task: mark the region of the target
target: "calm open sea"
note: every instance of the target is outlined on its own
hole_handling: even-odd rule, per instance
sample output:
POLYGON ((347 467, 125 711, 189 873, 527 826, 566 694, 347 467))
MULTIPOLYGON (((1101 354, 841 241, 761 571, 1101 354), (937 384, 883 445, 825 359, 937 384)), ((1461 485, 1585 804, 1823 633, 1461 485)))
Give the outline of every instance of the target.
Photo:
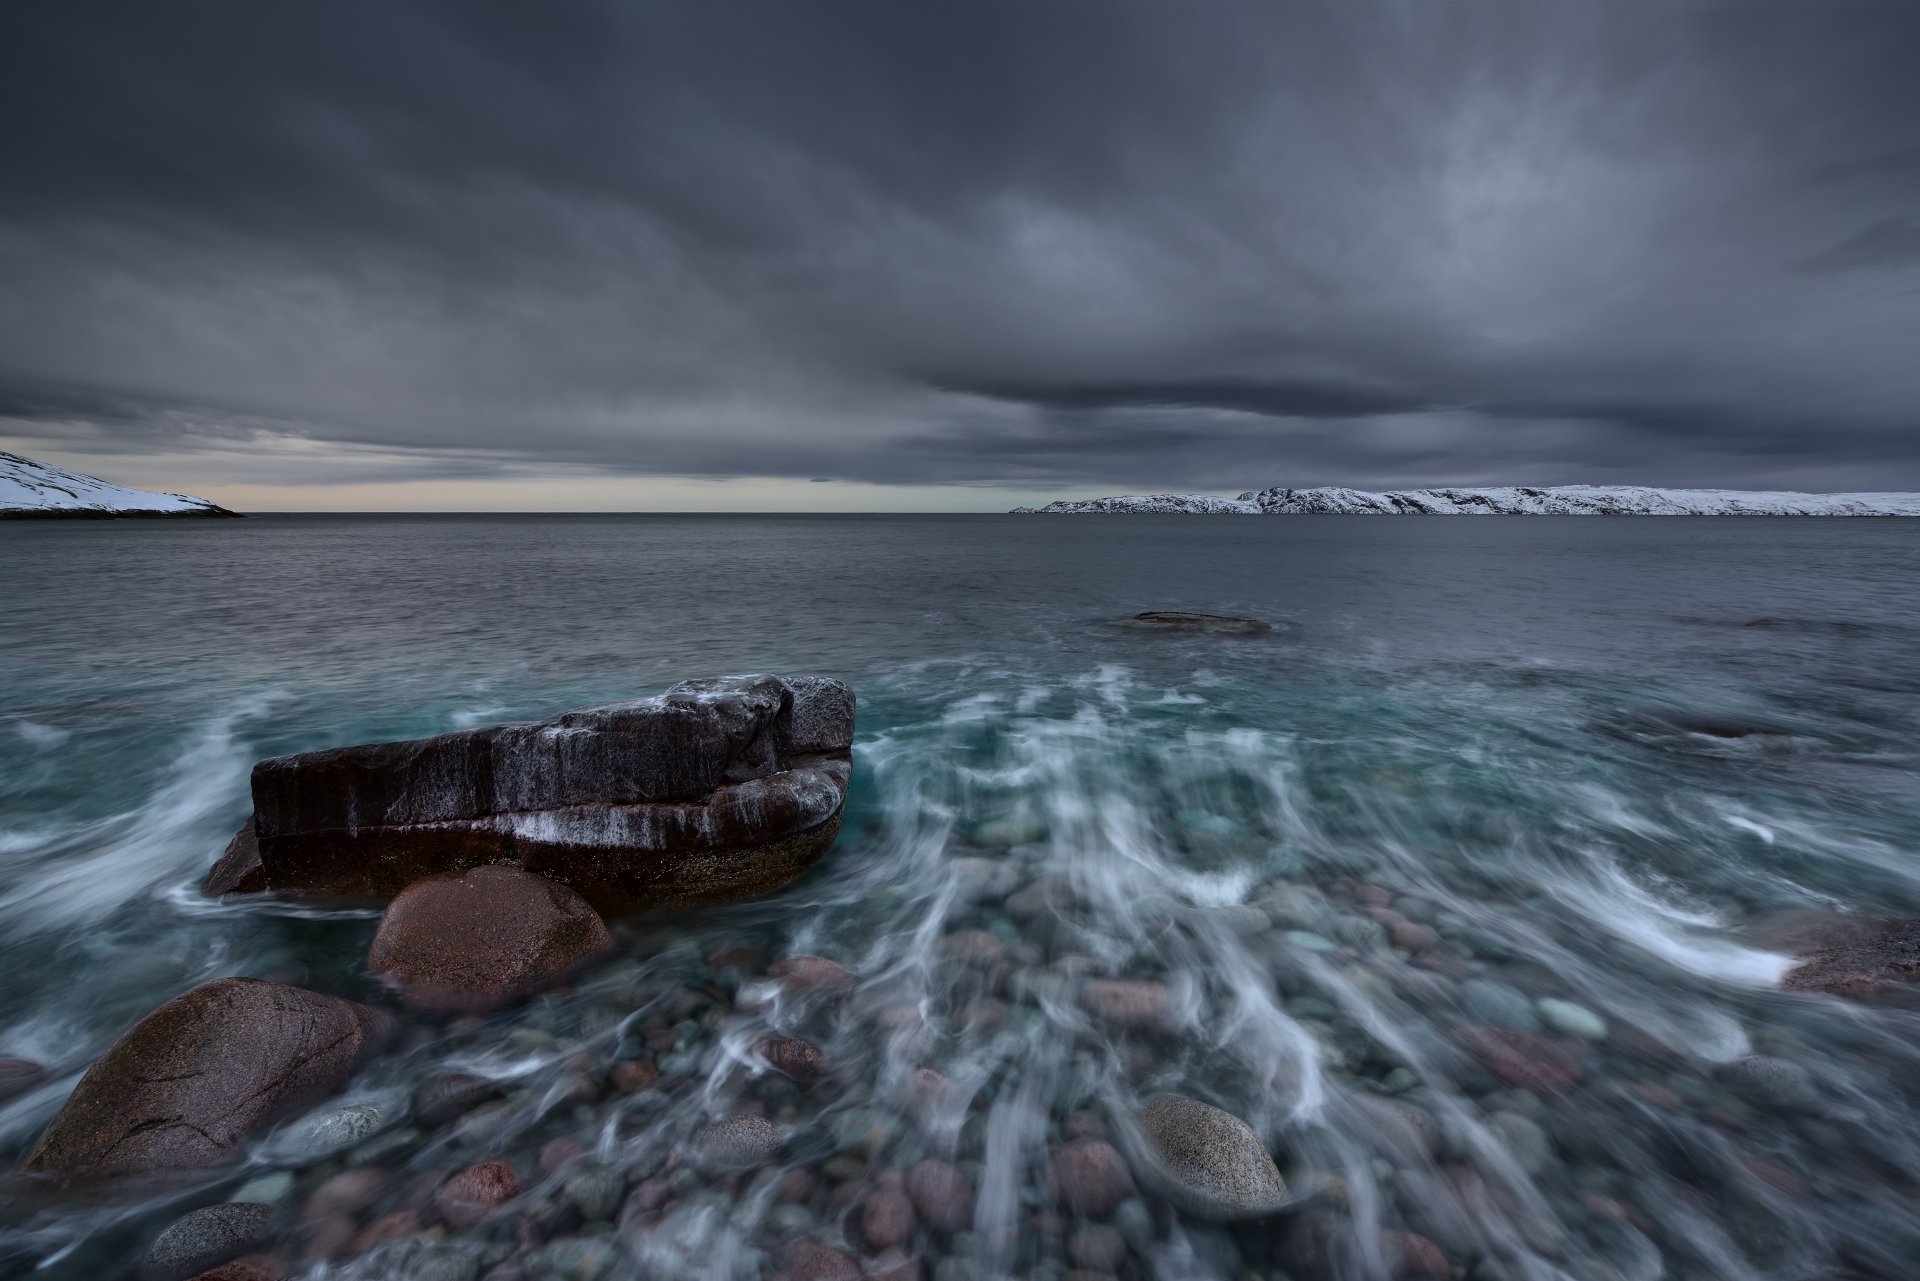
MULTIPOLYGON (((976 1195, 970 1223, 911 1241, 927 1277, 1387 1277, 1417 1232, 1466 1277, 1585 1280, 1911 1278, 1920 1252, 1920 1015, 1780 991, 1782 923, 1807 910, 1920 915, 1920 520, 827 516, 261 517, 243 521, 8 524, 0 533, 0 1048, 56 1069, 45 1084, 0 1106, 0 1159, 17 1159, 94 1056, 151 1007, 207 978, 251 973, 382 1002, 358 970, 375 918, 204 901, 195 885, 247 812, 246 773, 260 756, 541 716, 729 671, 833 674, 860 696, 855 789, 841 841, 810 875, 766 903, 625 925, 622 952, 572 989, 485 1021, 419 1026, 355 1088, 383 1111, 385 1184, 359 1220, 405 1208, 422 1175, 497 1155, 522 1162, 535 1229, 417 1241, 368 1263, 335 1262, 291 1225, 279 1250, 331 1275, 476 1277, 513 1258, 525 1276, 761 1276, 800 1240, 861 1254, 859 1198, 923 1156, 951 1158, 976 1195), (1150 1093, 1199 1096, 1252 1123, 1308 1203, 1274 1224, 1212 1227, 1142 1194, 1088 1223, 1054 1212, 1050 1152, 1150 1093), (832 956, 862 977, 859 998, 798 1030, 751 1006, 753 983, 712 958, 740 946, 832 956), (756 1102, 780 1123, 793 1176, 705 1180, 672 1162, 691 1129, 756 1102), (502 1079, 497 1129, 453 1140, 411 1124, 394 1098, 449 1064, 502 1079), (1581 1060, 1579 1084, 1543 1095, 1501 1086, 1460 1048, 1482 1024, 1546 1035, 1581 1060), (577 1138, 620 1191, 661 1180, 665 1201, 614 1213, 537 1179, 535 1154, 555 1137, 577 1138), (763 1032, 797 1030, 822 1046, 835 1075, 808 1091, 746 1072, 736 1051, 763 1032), (1087 972, 1160 984, 1165 1030, 1120 1031, 1075 1000, 1087 972), (1148 608, 1255 615, 1283 625, 1272 637, 1138 635, 1116 621, 1148 608), (899 1085, 924 1066, 955 1081, 952 1126, 919 1124, 899 1085), (595 1073, 638 1052, 661 1064, 662 1088, 620 1097, 595 1073), (957 964, 940 940, 969 929, 998 941, 990 965, 957 964)), ((348 1157, 279 1138, 223 1183, 75 1202, 0 1197, 0 1272, 99 1278, 133 1263, 168 1219, 264 1174, 290 1214, 348 1157)))

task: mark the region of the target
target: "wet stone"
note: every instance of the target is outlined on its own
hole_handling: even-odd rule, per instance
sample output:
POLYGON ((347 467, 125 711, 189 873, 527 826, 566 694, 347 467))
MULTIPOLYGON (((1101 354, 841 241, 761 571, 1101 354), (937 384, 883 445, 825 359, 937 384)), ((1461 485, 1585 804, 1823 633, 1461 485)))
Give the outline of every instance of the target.
POLYGON ((274 1171, 249 1180, 234 1193, 233 1200, 239 1203, 257 1203, 277 1207, 289 1199, 295 1184, 295 1176, 289 1171, 274 1171))
POLYGON ((784 1256, 780 1276, 783 1281, 860 1281, 861 1273, 859 1266, 850 1256, 836 1249, 814 1242, 801 1242, 790 1247, 784 1256))
POLYGON ((1607 1024, 1599 1015, 1583 1006, 1554 998, 1542 998, 1536 1003, 1541 1019, 1555 1032, 1578 1039, 1593 1042, 1605 1040, 1608 1032, 1607 1024))
POLYGON ((971 1224, 974 1212, 974 1193, 971 1184, 954 1166, 936 1158, 928 1158, 915 1165, 905 1176, 905 1189, 921 1219, 937 1230, 950 1233, 962 1231, 971 1224))
POLYGON ((906 1245, 912 1238, 918 1222, 918 1217, 911 1199, 900 1188, 882 1187, 869 1196, 862 1209, 860 1219, 862 1235, 870 1248, 878 1252, 906 1245))
POLYGON ((273 1210, 267 1205, 255 1203, 228 1203, 200 1208, 171 1223, 155 1240, 144 1258, 141 1274, 144 1281, 183 1281, 201 1272, 263 1249, 271 1242, 273 1210))
POLYGON ((1459 996, 1463 1005, 1476 1022, 1507 1030, 1535 1035, 1542 1033, 1545 1027, 1531 1000, 1515 988, 1488 979, 1474 978, 1460 984, 1459 996))
POLYGON ((470 1228, 478 1225, 500 1206, 518 1196, 521 1190, 518 1177, 510 1166, 499 1160, 471 1167, 456 1174, 440 1187, 434 1195, 435 1208, 447 1223, 456 1228, 470 1228))
POLYGON ((474 1108, 501 1095, 502 1089, 497 1083, 471 1074, 454 1072, 437 1075, 421 1083, 413 1092, 411 1105, 414 1118, 420 1125, 436 1127, 449 1123, 474 1108))
POLYGON ((1067 1144, 1055 1153, 1052 1164, 1054 1177, 1063 1205, 1074 1213, 1102 1217, 1133 1192, 1133 1180, 1129 1167, 1121 1153, 1109 1143, 1095 1139, 1081 1139, 1067 1144))
POLYGON ((1081 1005, 1097 1019, 1114 1027, 1129 1030, 1148 1029, 1164 1025, 1171 1016, 1171 997, 1165 984, 1150 980, 1134 979, 1090 979, 1083 985, 1080 995, 1081 1005))
POLYGON ((1088 1224, 1074 1230, 1067 1240, 1067 1256, 1080 1267, 1101 1271, 1111 1270, 1125 1258, 1128 1251, 1126 1241, 1118 1228, 1108 1224, 1088 1224))
POLYGON ((1504 1084, 1531 1091, 1553 1093, 1567 1090, 1579 1080, 1583 1070, 1578 1059, 1564 1048, 1542 1038, 1515 1031, 1490 1027, 1470 1027, 1459 1032, 1459 1041, 1493 1076, 1504 1084))
POLYGON ((611 1219, 619 1208, 625 1193, 625 1182, 619 1174, 602 1166, 589 1165, 571 1174, 562 1185, 563 1195, 586 1221, 611 1219))
POLYGON ((751 1113, 742 1113, 707 1127, 695 1137, 693 1146, 696 1162, 706 1170, 720 1172, 749 1169, 766 1163, 779 1153, 782 1143, 778 1130, 765 1117, 751 1113))
POLYGON ((1276 1212, 1288 1202, 1287 1190, 1279 1171, 1257 1135, 1239 1118, 1197 1100, 1167 1094, 1151 1101, 1135 1117, 1148 1149, 1139 1168, 1140 1176, 1174 1204, 1196 1217, 1218 1220, 1257 1218, 1276 1212))
POLYGON ((824 1057, 819 1049, 810 1042, 800 1038, 787 1038, 767 1043, 763 1051, 766 1061, 777 1071, 795 1080, 810 1081, 819 1078, 826 1070, 824 1057))

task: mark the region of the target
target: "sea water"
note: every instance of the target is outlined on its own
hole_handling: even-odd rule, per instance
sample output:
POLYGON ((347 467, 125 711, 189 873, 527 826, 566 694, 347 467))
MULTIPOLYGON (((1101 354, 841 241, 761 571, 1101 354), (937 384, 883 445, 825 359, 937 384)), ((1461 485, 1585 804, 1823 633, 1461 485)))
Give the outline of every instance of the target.
POLYGON ((1803 938, 1850 913, 1920 916, 1920 520, 820 516, 260 517, 248 521, 10 525, 0 536, 0 1049, 50 1067, 42 1083, 0 1105, 0 1156, 15 1162, 112 1038, 168 997, 225 974, 273 978, 396 1008, 362 967, 376 914, 204 899, 196 885, 247 811, 247 770, 261 756, 542 716, 728 671, 836 675, 859 694, 855 783, 840 841, 804 878, 763 902, 613 922, 619 950, 567 988, 484 1019, 419 1019, 332 1104, 263 1136, 238 1165, 169 1187, 58 1195, 12 1183, 0 1212, 0 1272, 63 1278, 127 1273, 172 1217, 248 1189, 281 1206, 274 1252, 314 1277, 833 1276, 804 1242, 845 1253, 877 1276, 1290 1278, 1415 1276, 1436 1250, 1460 1277, 1600 1280, 1909 1277, 1920 1254, 1920 1015, 1778 988, 1803 938), (1140 1100, 1171 1092, 1244 1118, 1275 1155, 1298 1202, 1272 1220, 1217 1225, 1140 1189, 1096 1215, 1062 1207, 1055 1156, 1075 1137, 1119 1139, 1140 1100), (920 1226, 898 1257, 875 1258, 861 1207, 924 1160, 949 1162, 973 1198, 952 1227, 920 1226), (527 1192, 490 1226, 451 1233, 426 1208, 438 1177, 489 1158, 515 1163, 527 1192), (709 1174, 687 1158, 701 1128, 748 1110, 770 1118, 783 1146, 755 1170, 709 1174), (1489 1025, 1544 1039, 1579 1080, 1520 1089, 1472 1051, 1489 1025), (452 1070, 493 1078, 500 1096, 451 1126, 419 1125, 404 1102, 418 1082, 452 1070), (1266 618, 1270 635, 1159 635, 1119 625, 1149 608, 1266 618), (856 976, 845 995, 807 1001, 765 975, 789 955, 827 956, 856 976), (789 1035, 814 1043, 828 1073, 801 1084, 766 1070, 760 1046, 789 1035), (374 1192, 330 1225, 307 1214, 320 1183, 352 1168, 374 1192), (345 1148, 314 1139, 350 1105, 373 1127, 345 1148), (1087 994, 1106 980, 1152 1010, 1144 1023, 1087 994), (617 1062, 649 1064, 656 1084, 614 1083, 617 1062))

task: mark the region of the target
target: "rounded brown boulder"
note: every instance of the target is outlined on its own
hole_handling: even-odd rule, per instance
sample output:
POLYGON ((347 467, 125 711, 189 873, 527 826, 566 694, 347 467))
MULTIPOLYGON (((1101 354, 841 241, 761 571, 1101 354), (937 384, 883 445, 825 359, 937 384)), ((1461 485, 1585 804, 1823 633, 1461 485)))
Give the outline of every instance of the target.
POLYGON ((565 886, 514 867, 491 865, 418 881, 401 892, 388 907, 369 952, 369 970, 397 985, 405 1001, 418 1008, 440 1011, 474 1011, 507 1003, 557 982, 612 945, 602 918, 579 896, 565 886))
POLYGON ((167 1002, 126 1032, 85 1074, 25 1161, 27 1171, 67 1177, 100 1177, 211 1167, 228 1160, 246 1134, 277 1116, 335 1092, 388 1028, 386 1017, 356 1003, 283 985, 245 978, 227 978, 207 983, 167 1002))

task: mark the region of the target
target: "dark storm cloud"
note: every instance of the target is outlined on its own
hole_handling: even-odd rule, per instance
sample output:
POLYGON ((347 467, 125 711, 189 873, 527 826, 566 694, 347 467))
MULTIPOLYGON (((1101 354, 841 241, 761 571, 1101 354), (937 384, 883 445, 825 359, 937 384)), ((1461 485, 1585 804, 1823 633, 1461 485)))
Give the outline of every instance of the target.
POLYGON ((1920 8, 1879 3, 1358 2, 1039 0, 702 3, 69 3, 7 6, 0 35, 0 433, 110 452, 301 445, 298 480, 364 478, 376 454, 399 474, 454 477, 579 472, 1141 487, 1590 479, 1920 488, 1920 77, 1920 8))

